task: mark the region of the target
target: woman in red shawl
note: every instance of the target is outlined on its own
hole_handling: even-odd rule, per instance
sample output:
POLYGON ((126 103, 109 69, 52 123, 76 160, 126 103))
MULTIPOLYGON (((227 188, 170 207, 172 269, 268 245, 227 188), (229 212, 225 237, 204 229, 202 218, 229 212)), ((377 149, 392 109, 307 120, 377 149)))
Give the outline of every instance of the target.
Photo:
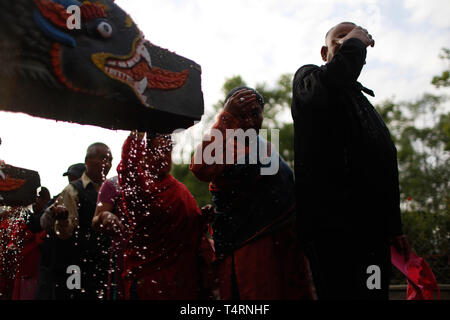
POLYGON ((198 179, 209 182, 214 206, 214 216, 212 224, 216 258, 215 263, 216 275, 219 280, 220 297, 225 300, 234 299, 251 300, 312 299, 312 293, 307 262, 298 242, 294 227, 295 221, 295 201, 293 173, 269 142, 257 134, 262 125, 264 101, 261 95, 253 88, 239 87, 232 90, 227 96, 224 109, 218 116, 218 120, 214 126, 216 134, 211 131, 211 138, 205 138, 196 151, 192 160, 191 170, 198 179), (251 130, 255 133, 245 144, 227 136, 228 132, 238 129, 251 130), (270 167, 277 162, 279 166, 277 171, 266 175, 261 172, 268 166, 262 162, 260 150, 267 150, 270 167), (209 149, 213 158, 234 151, 234 162, 228 164, 228 157, 219 162, 207 160, 209 149), (259 155, 258 161, 253 161, 255 154, 259 155), (222 147, 212 148, 213 145, 222 147))
POLYGON ((193 197, 184 185, 170 175, 172 146, 170 137, 159 135, 148 137, 146 146, 143 138, 144 134, 131 133, 123 145, 122 160, 118 167, 119 183, 122 195, 124 211, 129 224, 124 261, 125 294, 127 299, 152 300, 163 300, 196 299, 200 298, 201 260, 202 253, 210 253, 209 243, 204 236, 205 230, 200 211, 193 197))
POLYGON ((20 229, 21 237, 23 240, 23 247, 20 253, 19 264, 15 277, 13 296, 12 300, 34 300, 36 291, 37 289, 41 256, 41 247, 46 235, 46 231, 42 231, 38 233, 34 233, 30 231, 25 223, 21 223, 19 227, 20 229))
POLYGON ((46 236, 46 231, 41 229, 40 223, 36 227, 36 218, 40 217, 42 213, 51 199, 49 190, 45 187, 41 187, 35 202, 32 207, 33 210, 27 212, 26 221, 21 221, 17 226, 16 231, 18 239, 20 239, 22 248, 18 258, 19 265, 15 277, 13 296, 13 300, 34 300, 38 282, 40 264, 41 258, 42 244, 46 236))
POLYGON ((19 214, 16 209, 2 211, 0 207, 0 300, 11 300, 12 298, 14 287, 14 279, 17 268, 17 262, 18 253, 17 249, 19 246, 17 243, 17 237, 13 237, 14 233, 17 228, 18 221, 16 221, 19 214))
POLYGON ((19 207, 13 208, 7 213, 0 214, 0 257, 0 299, 4 298, 16 300, 34 300, 37 287, 39 272, 39 268, 41 257, 41 246, 46 234, 40 227, 31 222, 42 213, 50 199, 50 194, 47 188, 41 187, 35 202, 32 207, 32 211, 19 207), (8 290, 1 289, 2 287, 8 290))

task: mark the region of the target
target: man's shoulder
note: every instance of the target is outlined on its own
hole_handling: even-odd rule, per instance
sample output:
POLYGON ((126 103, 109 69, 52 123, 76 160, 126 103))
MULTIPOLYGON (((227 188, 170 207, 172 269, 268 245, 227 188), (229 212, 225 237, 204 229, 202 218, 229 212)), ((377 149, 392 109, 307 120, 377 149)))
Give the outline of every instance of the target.
POLYGON ((62 193, 64 193, 70 191, 75 190, 74 182, 69 183, 63 190, 62 193))
POLYGON ((81 178, 79 178, 69 183, 69 185, 65 188, 72 188, 72 190, 76 190, 77 191, 83 189, 83 182, 81 178))
POLYGON ((294 81, 299 80, 303 78, 312 72, 316 70, 320 69, 320 67, 316 65, 312 64, 306 64, 308 65, 304 65, 297 70, 294 77, 294 81))
POLYGON ((69 194, 72 195, 77 195, 78 193, 77 189, 76 184, 75 182, 79 180, 77 180, 70 182, 62 191, 59 196, 65 197, 63 196, 69 194))

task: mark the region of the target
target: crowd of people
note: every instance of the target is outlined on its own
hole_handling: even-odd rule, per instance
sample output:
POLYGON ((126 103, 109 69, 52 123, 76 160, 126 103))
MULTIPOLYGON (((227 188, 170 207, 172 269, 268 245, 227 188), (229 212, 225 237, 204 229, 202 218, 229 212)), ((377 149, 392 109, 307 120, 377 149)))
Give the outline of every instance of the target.
MULTIPOLYGON (((241 86, 230 91, 212 129, 221 132, 224 156, 230 148, 235 156, 232 163, 205 161, 201 154, 214 143, 217 136, 207 135, 194 152, 190 169, 196 178, 209 183, 212 204, 200 209, 187 187, 172 176, 172 143, 170 135, 132 131, 124 143, 116 177, 106 179, 112 164, 111 149, 101 142, 88 146, 84 163, 71 165, 65 174, 69 181, 68 186, 51 200, 48 189, 41 187, 35 204, 12 234, 3 232, 1 253, 4 258, 0 262, 0 293, 4 299, 97 300, 195 300, 213 299, 234 300, 288 299, 293 300, 330 299, 387 299, 390 273, 390 244, 394 245, 408 260, 409 245, 401 230, 396 150, 384 122, 362 93, 372 93, 357 81, 364 64, 367 48, 375 43, 368 31, 347 21, 332 28, 326 35, 326 45, 321 49, 325 66, 305 65, 294 76, 292 112, 295 130, 295 175, 272 144, 258 134, 254 145, 247 140, 226 139, 230 130, 261 130, 265 100, 255 89, 241 86), (260 169, 268 164, 251 160, 252 147, 268 149, 271 160, 280 163, 275 174, 264 175, 260 169), (381 271, 381 287, 367 287, 367 267, 377 265, 381 271), (21 251, 9 239, 22 239, 21 251)), ((8 219, 3 217, 1 229, 6 231, 8 219)))

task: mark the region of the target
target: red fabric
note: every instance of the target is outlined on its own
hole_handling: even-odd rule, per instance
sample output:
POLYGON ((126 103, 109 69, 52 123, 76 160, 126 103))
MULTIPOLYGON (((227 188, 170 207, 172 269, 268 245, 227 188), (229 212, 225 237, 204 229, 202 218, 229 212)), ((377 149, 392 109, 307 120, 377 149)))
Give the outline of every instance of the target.
POLYGON ((4 259, 0 259, 0 293, 9 299, 18 300, 29 300, 34 299, 39 274, 39 270, 41 255, 41 245, 46 235, 45 231, 35 234, 28 230, 25 221, 20 216, 20 212, 13 212, 10 216, 3 220, 0 225, 0 229, 2 234, 0 241, 0 256, 4 259))
MULTIPOLYGON (((292 227, 288 230, 284 229, 272 234, 263 236, 234 251, 234 258, 236 278, 240 300, 312 300, 313 296, 307 261, 301 250, 292 227)), ((232 300, 232 256, 228 255, 222 260, 216 262, 216 275, 219 280, 219 286, 220 298, 224 300, 232 300)))
POLYGON ((37 288, 38 282, 38 276, 34 276, 36 277, 24 278, 20 277, 16 277, 14 281, 14 286, 12 300, 34 300, 37 288))
POLYGON ((82 18, 84 22, 88 22, 95 19, 102 18, 106 18, 107 16, 105 10, 105 8, 99 5, 90 3, 83 3, 80 8, 82 18))
MULTIPOLYGON (((126 246, 124 264, 124 277, 129 280, 126 285, 130 287, 133 280, 137 280, 137 291, 139 299, 196 299, 198 295, 199 279, 198 256, 203 230, 201 219, 201 212, 192 196, 185 186, 170 175, 161 181, 151 176, 151 169, 144 171, 142 161, 145 149, 145 143, 129 137, 123 147, 122 160, 118 167, 119 179, 123 200, 124 211, 130 224, 130 228, 126 246)), ((151 159, 147 159, 148 169, 161 164, 152 164, 151 159)), ((125 294, 130 294, 128 289, 125 294)))
POLYGON ((9 279, 3 279, 3 286, 12 291, 6 294, 12 294, 11 299, 16 300, 33 299, 37 284, 41 254, 41 245, 46 234, 45 231, 35 234, 28 230, 25 221, 19 216, 13 215, 2 222, 0 227, 4 232, 2 242, 6 244, 3 254, 8 256, 9 263, 4 264, 2 268, 0 264, 0 274, 9 275, 9 279))
POLYGON ((42 15, 49 20, 55 25, 63 29, 67 29, 67 21, 70 15, 63 6, 52 1, 38 0, 33 0, 42 15))
POLYGON ((17 272, 17 276, 22 277, 33 277, 38 275, 39 271, 39 267, 41 255, 41 247, 42 243, 46 236, 46 232, 45 231, 35 234, 30 231, 26 229, 26 225, 24 223, 21 227, 23 228, 23 248, 20 254, 20 266, 17 272))
POLYGON ((437 296, 437 300, 440 300, 440 290, 437 284, 437 282, 433 273, 427 262, 421 257, 417 256, 414 252, 410 251, 410 258, 407 262, 402 255, 391 245, 391 260, 393 265, 404 274, 408 282, 407 293, 407 300, 434 300, 434 293, 436 292, 437 296))
POLYGON ((9 218, 7 217, 0 222, 0 300, 10 300, 12 297, 12 293, 14 285, 14 269, 12 263, 15 258, 14 253, 7 249, 7 247, 11 240, 10 233, 10 227, 9 218))
POLYGON ((14 209, 4 217, 0 224, 0 298, 8 299, 9 300, 13 298, 13 294, 16 275, 22 260, 21 252, 23 245, 23 241, 26 225, 22 218, 20 217, 21 211, 14 209))
POLYGON ((41 257, 41 245, 46 235, 45 231, 35 234, 26 229, 26 223, 21 224, 23 240, 23 248, 20 253, 19 260, 20 258, 19 266, 16 272, 13 295, 13 300, 29 300, 34 299, 39 275, 39 269, 41 257))

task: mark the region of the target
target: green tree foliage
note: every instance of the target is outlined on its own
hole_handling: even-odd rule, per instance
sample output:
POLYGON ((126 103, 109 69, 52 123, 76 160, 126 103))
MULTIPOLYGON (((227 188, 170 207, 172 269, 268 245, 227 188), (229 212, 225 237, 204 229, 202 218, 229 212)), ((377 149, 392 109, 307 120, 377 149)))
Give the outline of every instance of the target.
MULTIPOLYGON (((416 253, 424 257, 429 262, 439 283, 450 283, 449 254, 450 224, 450 201, 449 197, 450 177, 450 113, 445 108, 448 97, 444 95, 434 95, 425 93, 418 101, 408 102, 399 102, 387 101, 377 106, 378 110, 390 129, 398 150, 399 176, 401 192, 403 229, 416 253)), ((449 70, 445 70, 442 75, 433 78, 432 83, 438 88, 449 87, 448 76, 449 70)), ((450 63, 450 53, 449 49, 444 49, 445 54, 440 57, 450 63)), ((403 278, 396 270, 394 280, 398 282, 404 282, 403 278)))
MULTIPOLYGON (((437 88, 442 87, 449 87, 450 85, 450 70, 444 70, 441 75, 433 77, 432 84, 434 84, 437 88)), ((442 55, 441 53, 440 58, 450 63, 450 49, 444 48, 442 50, 442 55)))

